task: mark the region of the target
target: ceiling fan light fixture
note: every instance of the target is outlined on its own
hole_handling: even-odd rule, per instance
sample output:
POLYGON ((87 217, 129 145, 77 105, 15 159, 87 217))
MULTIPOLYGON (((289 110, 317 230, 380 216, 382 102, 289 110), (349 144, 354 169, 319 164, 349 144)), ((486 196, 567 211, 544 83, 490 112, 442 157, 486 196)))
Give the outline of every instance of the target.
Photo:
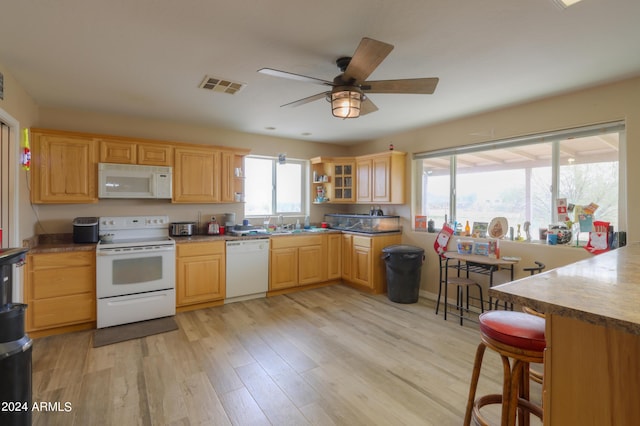
POLYGON ((363 93, 358 88, 343 86, 335 87, 331 94, 331 107, 333 116, 340 118, 356 118, 360 116, 361 104, 363 100, 363 93))

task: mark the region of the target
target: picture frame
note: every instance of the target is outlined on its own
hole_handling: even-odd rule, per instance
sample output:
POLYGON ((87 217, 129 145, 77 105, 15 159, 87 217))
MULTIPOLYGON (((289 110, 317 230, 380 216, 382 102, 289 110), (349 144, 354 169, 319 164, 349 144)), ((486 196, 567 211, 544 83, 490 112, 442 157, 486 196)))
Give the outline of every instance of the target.
POLYGON ((474 222, 473 225, 472 232, 472 236, 482 238, 486 238, 487 236, 488 222, 474 222))

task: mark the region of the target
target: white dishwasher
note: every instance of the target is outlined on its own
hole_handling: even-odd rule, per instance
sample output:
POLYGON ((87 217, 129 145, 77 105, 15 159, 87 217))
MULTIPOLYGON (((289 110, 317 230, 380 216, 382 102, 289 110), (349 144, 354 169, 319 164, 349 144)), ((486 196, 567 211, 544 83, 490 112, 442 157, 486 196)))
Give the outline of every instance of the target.
POLYGON ((242 240, 230 240, 226 242, 226 296, 225 303, 228 303, 262 297, 265 297, 268 290, 269 276, 269 238, 264 239, 242 240))

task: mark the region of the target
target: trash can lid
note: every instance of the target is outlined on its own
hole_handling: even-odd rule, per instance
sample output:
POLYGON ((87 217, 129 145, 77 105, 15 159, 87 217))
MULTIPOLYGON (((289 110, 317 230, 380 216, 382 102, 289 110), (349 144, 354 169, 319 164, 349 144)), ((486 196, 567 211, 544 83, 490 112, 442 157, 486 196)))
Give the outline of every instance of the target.
POLYGON ((400 254, 410 253, 413 254, 420 254, 424 253, 424 249, 419 247, 408 245, 398 244, 400 245, 394 245, 388 246, 382 249, 383 253, 400 254))

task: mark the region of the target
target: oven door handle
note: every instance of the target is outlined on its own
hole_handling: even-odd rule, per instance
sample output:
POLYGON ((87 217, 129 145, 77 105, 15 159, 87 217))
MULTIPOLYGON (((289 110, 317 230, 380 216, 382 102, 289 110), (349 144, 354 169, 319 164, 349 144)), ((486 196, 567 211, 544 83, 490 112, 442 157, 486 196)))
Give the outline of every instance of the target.
POLYGON ((166 246, 168 247, 163 247, 147 248, 143 247, 127 249, 126 250, 120 249, 104 249, 96 251, 96 256, 115 256, 133 254, 149 254, 153 253, 175 251, 175 246, 166 246))

